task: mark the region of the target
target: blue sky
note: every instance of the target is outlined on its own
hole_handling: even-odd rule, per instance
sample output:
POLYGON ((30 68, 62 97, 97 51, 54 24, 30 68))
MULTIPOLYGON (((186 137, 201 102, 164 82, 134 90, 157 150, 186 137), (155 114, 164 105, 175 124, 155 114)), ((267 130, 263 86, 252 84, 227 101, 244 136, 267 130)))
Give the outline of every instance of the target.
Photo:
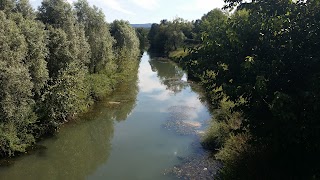
MULTIPOLYGON (((223 0, 88 0, 89 3, 98 7, 102 9, 106 16, 106 21, 111 22, 116 19, 122 19, 130 21, 130 23, 159 23, 161 19, 166 19, 171 20, 178 16, 188 20, 195 20, 201 18, 203 14, 204 14, 215 8, 220 8, 224 5, 223 0)), ((29 0, 35 9, 40 5, 42 0, 29 0)), ((66 0, 71 3, 76 0, 66 0)))

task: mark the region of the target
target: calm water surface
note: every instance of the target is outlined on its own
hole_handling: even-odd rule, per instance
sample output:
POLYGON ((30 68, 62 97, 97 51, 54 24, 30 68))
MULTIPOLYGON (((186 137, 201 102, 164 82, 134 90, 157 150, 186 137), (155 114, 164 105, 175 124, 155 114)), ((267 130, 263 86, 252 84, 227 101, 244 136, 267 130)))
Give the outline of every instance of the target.
POLYGON ((57 135, 40 143, 44 148, 27 155, 15 159, 13 164, 7 167, 0 167, 0 180, 22 180, 79 179, 87 179, 91 180, 107 179, 114 180, 171 179, 175 178, 164 174, 165 170, 180 164, 183 157, 187 157, 196 152, 192 144, 196 138, 191 135, 181 135, 164 126, 172 118, 172 114, 177 114, 189 121, 199 122, 203 125, 197 129, 204 129, 204 122, 209 119, 210 115, 205 105, 199 100, 199 96, 187 82, 185 73, 174 64, 164 61, 151 60, 148 54, 144 54, 141 60, 138 76, 133 78, 130 82, 122 85, 116 93, 109 98, 96 104, 91 111, 76 121, 65 125, 57 135))

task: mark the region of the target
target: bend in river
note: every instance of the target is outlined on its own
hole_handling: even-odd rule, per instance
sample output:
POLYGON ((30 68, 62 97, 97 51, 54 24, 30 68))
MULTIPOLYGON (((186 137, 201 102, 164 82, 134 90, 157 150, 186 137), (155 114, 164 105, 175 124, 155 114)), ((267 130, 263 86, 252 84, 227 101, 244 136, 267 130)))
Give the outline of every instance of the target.
POLYGON ((90 112, 85 114, 76 121, 65 125, 55 136, 39 143, 43 148, 25 156, 15 159, 13 164, 6 167, 0 167, 0 179, 69 179, 145 179, 175 179, 175 177, 164 175, 165 170, 181 164, 181 160, 195 153, 195 149, 192 144, 195 140, 195 134, 205 128, 205 123, 210 117, 207 107, 199 100, 199 96, 187 81, 186 74, 177 66, 169 61, 157 60, 150 60, 149 55, 145 53, 141 60, 138 77, 134 77, 128 83, 122 84, 114 94, 103 101, 97 103, 90 112))

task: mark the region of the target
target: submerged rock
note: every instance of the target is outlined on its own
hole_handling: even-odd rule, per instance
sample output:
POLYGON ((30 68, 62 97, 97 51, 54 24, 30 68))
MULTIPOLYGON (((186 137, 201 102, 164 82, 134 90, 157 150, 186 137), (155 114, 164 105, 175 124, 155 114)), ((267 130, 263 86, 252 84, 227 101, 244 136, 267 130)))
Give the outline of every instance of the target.
POLYGON ((221 166, 221 163, 213 158, 209 153, 204 153, 206 154, 200 154, 192 156, 193 157, 184 158, 182 163, 179 165, 175 166, 171 169, 165 171, 164 175, 171 175, 175 176, 180 179, 202 179, 206 180, 213 179, 217 175, 218 171, 221 166))
POLYGON ((170 116, 167 120, 164 126, 169 130, 173 131, 180 135, 194 135, 195 139, 190 147, 193 151, 192 155, 188 157, 177 157, 180 162, 175 166, 171 169, 165 170, 164 174, 167 175, 174 176, 180 179, 190 179, 195 180, 202 179, 206 180, 213 179, 216 175, 222 164, 214 158, 211 154, 203 149, 200 143, 200 138, 205 132, 201 128, 206 125, 193 119, 192 118, 191 113, 197 109, 195 107, 185 106, 174 106, 169 108, 170 116))
POLYGON ((189 124, 186 123, 182 121, 167 121, 164 126, 167 129, 173 131, 178 134, 181 135, 191 135, 196 134, 196 131, 194 127, 189 124))
POLYGON ((198 129, 202 127, 202 125, 200 122, 190 119, 192 111, 195 111, 196 107, 184 106, 173 106, 169 108, 170 115, 165 124, 164 125, 165 128, 174 132, 180 135, 196 135, 198 130, 198 129))
POLYGON ((202 126, 203 125, 199 122, 195 121, 184 121, 182 122, 191 127, 198 128, 202 126))

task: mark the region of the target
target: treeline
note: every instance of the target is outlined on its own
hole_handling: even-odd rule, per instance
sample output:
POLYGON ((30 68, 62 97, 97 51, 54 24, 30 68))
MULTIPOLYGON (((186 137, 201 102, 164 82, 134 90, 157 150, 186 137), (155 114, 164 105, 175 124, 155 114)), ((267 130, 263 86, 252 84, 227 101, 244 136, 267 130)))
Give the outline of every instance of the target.
POLYGON ((149 44, 148 36, 150 29, 151 28, 147 28, 139 27, 134 29, 136 30, 136 33, 139 39, 140 45, 141 54, 142 54, 146 51, 148 50, 150 45, 149 44))
POLYGON ((201 82, 214 109, 214 118, 203 140, 203 146, 214 151, 218 150, 215 157, 223 162, 224 166, 220 172, 220 179, 318 179, 320 175, 320 119, 320 24, 320 1, 316 0, 299 1, 283 0, 257 0, 247 3, 240 0, 225 0, 227 9, 237 7, 236 11, 232 14, 216 9, 203 16, 194 26, 200 27, 198 32, 201 37, 201 43, 189 49, 189 56, 178 60, 187 70, 190 78, 201 82))
POLYGON ((157 53, 161 55, 167 55, 171 51, 176 50, 180 47, 186 45, 186 42, 194 40, 195 38, 193 22, 190 22, 185 20, 181 18, 177 18, 171 21, 165 20, 161 20, 160 24, 155 23, 153 24, 152 25, 148 35, 148 39, 150 44, 150 51, 154 53, 157 53))
POLYGON ((139 51, 139 40, 134 29, 130 26, 128 22, 115 20, 112 24, 106 23, 104 14, 99 8, 90 6, 86 0, 78 0, 73 6, 63 0, 44 0, 38 10, 34 11, 27 0, 0 0, 0 157, 12 156, 19 152, 24 152, 41 136, 52 133, 63 123, 73 118, 78 114, 87 110, 93 102, 107 95, 133 71, 137 70, 139 51))

